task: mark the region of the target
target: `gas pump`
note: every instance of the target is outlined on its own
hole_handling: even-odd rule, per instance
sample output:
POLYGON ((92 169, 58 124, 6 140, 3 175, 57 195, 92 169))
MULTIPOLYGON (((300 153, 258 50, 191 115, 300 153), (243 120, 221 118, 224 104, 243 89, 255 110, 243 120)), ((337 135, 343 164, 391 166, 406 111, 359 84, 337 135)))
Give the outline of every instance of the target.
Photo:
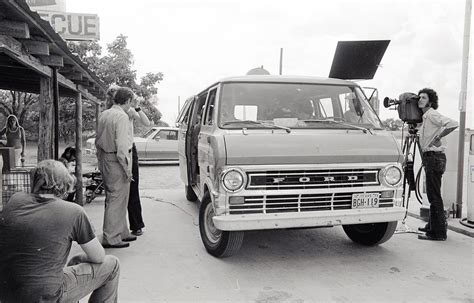
POLYGON ((467 197, 466 201, 467 211, 467 217, 460 220, 460 223, 471 228, 474 228, 474 134, 470 134, 469 154, 468 158, 467 187, 467 197))

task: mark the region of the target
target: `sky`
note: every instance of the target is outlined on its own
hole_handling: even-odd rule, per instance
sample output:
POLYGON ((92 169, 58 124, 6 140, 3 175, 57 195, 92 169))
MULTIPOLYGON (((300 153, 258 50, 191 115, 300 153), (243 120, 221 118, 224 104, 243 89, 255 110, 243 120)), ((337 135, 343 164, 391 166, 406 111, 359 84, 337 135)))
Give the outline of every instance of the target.
MULTIPOLYGON (((249 70, 263 65, 271 74, 279 74, 280 48, 283 48, 283 74, 327 77, 338 41, 361 40, 391 40, 373 80, 358 81, 361 86, 377 87, 381 100, 385 97, 396 98, 403 92, 418 92, 421 88, 430 87, 438 92, 440 103, 438 111, 459 122, 459 98, 461 87, 461 78, 465 0, 362 0, 354 1, 346 0, 272 1, 262 0, 137 0, 133 1, 115 0, 66 0, 66 12, 98 14, 100 21, 100 43, 104 48, 120 34, 128 37, 128 47, 134 55, 134 66, 139 77, 148 72, 162 72, 165 78, 158 86, 158 107, 163 114, 162 120, 174 125, 178 109, 178 98, 182 106, 186 98, 196 94, 223 77, 243 75, 249 70)), ((467 127, 474 128, 472 116, 472 53, 473 45, 471 32, 468 96, 467 127)), ((397 119, 397 112, 381 107, 380 116, 382 120, 392 117, 397 119)))

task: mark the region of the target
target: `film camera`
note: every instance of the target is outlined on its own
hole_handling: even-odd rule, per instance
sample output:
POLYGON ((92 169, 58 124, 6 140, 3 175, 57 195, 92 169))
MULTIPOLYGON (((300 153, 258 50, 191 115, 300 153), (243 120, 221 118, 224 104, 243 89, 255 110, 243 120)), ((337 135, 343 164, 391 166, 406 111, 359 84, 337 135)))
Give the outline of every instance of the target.
POLYGON ((418 106, 418 101, 420 97, 413 93, 407 92, 400 95, 398 100, 385 97, 383 101, 385 109, 393 105, 396 106, 398 113, 400 119, 404 122, 413 125, 422 122, 422 116, 423 114, 421 110, 418 106))

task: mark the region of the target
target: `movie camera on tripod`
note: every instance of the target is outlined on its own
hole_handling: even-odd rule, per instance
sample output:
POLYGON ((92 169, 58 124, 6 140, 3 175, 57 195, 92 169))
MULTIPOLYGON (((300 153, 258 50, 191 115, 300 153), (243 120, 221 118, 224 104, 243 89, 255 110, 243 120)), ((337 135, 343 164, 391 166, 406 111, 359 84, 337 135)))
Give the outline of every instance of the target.
POLYGON ((394 106, 398 112, 399 118, 404 122, 408 124, 408 132, 402 143, 403 145, 402 149, 405 156, 404 170, 403 196, 405 200, 405 189, 407 182, 408 184, 407 204, 409 199, 411 191, 414 189, 418 200, 421 204, 421 199, 419 194, 416 190, 421 171, 418 172, 415 181, 414 167, 415 155, 417 148, 420 155, 421 155, 421 147, 419 141, 418 129, 416 128, 417 124, 422 122, 423 111, 418 106, 419 96, 413 93, 407 92, 400 95, 398 100, 385 97, 383 102, 385 108, 392 106, 394 106))
POLYGON ((421 110, 418 106, 418 101, 420 97, 413 93, 407 92, 400 95, 398 100, 385 97, 383 101, 384 107, 387 108, 393 105, 396 106, 398 113, 400 119, 404 122, 410 124, 414 124, 421 123, 423 114, 421 110))

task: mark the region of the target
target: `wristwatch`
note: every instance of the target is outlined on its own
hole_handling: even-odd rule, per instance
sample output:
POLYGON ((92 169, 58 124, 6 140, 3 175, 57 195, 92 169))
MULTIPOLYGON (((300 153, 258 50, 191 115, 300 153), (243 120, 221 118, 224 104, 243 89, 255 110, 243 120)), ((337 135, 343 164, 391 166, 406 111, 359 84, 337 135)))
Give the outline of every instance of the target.
POLYGON ((135 110, 138 114, 138 112, 142 110, 140 109, 142 108, 139 107, 135 108, 135 110))

